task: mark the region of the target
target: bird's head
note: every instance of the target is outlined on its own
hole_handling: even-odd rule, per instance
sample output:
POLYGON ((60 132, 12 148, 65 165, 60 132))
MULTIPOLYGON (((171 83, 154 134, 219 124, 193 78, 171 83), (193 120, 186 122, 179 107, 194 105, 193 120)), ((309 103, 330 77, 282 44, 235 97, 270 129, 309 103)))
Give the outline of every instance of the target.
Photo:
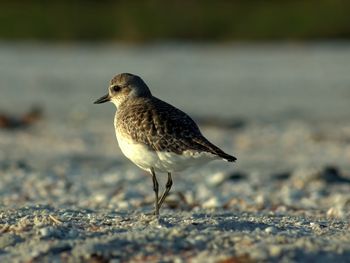
POLYGON ((128 73, 122 73, 113 77, 111 81, 108 89, 108 93, 100 98, 93 103, 97 104, 104 103, 110 101, 118 107, 118 106, 129 98, 146 97, 152 96, 150 91, 148 87, 142 79, 138 76, 128 73))

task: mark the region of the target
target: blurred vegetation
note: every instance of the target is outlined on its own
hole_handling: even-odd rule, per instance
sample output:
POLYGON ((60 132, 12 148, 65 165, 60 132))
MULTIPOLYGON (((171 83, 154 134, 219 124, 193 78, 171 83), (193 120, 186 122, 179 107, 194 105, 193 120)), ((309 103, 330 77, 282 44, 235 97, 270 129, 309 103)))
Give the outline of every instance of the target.
POLYGON ((134 42, 141 42, 162 40, 217 41, 244 40, 301 40, 324 39, 346 39, 350 37, 350 0, 277 0, 266 1, 262 0, 218 1, 213 0, 193 1, 189 0, 175 1, 91 1, 84 0, 38 1, 1 1, 0 5, 0 39, 4 40, 15 39, 77 41, 85 40, 94 41, 112 40, 134 42))

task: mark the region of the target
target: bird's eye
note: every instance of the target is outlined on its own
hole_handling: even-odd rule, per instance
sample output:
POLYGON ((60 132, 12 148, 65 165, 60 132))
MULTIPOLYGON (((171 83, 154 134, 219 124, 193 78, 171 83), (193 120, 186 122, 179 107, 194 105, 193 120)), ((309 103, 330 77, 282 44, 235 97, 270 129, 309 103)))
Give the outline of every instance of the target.
POLYGON ((121 87, 117 85, 115 86, 113 86, 113 91, 115 92, 119 92, 121 89, 121 87))

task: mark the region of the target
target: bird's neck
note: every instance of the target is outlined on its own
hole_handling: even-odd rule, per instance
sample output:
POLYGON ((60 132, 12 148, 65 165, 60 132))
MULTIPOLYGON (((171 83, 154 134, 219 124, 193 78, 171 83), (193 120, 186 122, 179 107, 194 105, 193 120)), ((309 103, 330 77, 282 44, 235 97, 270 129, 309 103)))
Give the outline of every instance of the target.
POLYGON ((122 101, 123 102, 118 103, 118 105, 115 103, 116 106, 118 111, 123 110, 121 109, 132 107, 133 105, 144 104, 146 101, 146 103, 151 100, 152 100, 153 96, 151 95, 149 96, 145 96, 129 97, 122 101))

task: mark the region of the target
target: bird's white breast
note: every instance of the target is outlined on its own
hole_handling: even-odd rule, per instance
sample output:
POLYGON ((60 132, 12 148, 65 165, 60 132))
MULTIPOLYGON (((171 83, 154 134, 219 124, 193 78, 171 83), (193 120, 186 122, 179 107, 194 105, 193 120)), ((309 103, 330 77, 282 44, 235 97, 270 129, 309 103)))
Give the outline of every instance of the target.
POLYGON ((125 156, 138 166, 143 169, 149 171, 152 166, 155 171, 162 172, 168 172, 181 171, 193 165, 200 165, 212 160, 218 159, 217 157, 209 153, 195 153, 191 151, 184 151, 181 155, 171 152, 158 152, 151 150, 146 145, 132 141, 129 137, 125 136, 121 133, 116 130, 116 135, 118 142, 120 148, 125 156))

